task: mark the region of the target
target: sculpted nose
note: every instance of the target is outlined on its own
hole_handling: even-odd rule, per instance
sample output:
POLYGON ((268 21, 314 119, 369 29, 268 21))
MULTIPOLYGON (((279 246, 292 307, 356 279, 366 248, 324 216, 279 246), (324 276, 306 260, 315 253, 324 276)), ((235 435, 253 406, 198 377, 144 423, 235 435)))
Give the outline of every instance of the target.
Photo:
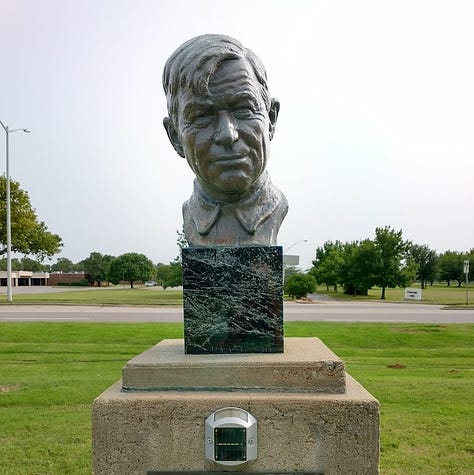
POLYGON ((231 145, 238 139, 238 133, 234 123, 230 115, 226 112, 221 112, 218 117, 217 128, 215 134, 215 144, 226 146, 231 145))

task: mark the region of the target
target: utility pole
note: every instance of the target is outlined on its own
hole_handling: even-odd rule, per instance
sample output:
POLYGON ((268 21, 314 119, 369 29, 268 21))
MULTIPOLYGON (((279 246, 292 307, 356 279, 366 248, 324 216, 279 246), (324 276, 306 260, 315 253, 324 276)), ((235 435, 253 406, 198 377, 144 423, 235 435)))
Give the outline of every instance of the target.
POLYGON ((7 302, 13 302, 12 291, 12 280, 11 245, 11 209, 10 186, 9 157, 9 134, 20 131, 27 133, 31 132, 27 129, 10 129, 0 121, 0 124, 5 131, 6 135, 6 229, 7 251, 7 302))

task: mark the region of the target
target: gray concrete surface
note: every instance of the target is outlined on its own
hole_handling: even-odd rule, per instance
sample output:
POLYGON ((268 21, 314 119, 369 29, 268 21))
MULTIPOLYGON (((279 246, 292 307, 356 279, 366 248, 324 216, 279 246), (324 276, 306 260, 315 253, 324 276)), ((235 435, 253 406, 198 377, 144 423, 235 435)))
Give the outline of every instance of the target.
POLYGON ((163 341, 130 360, 122 369, 122 387, 128 390, 203 390, 240 390, 305 391, 331 393, 345 393, 346 386, 344 362, 317 338, 313 337, 301 338, 284 338, 284 353, 265 353, 243 354, 239 353, 186 355, 183 339, 168 339, 163 341))
MULTIPOLYGON (((319 321, 342 322, 392 322, 415 323, 474 323, 474 310, 444 310, 442 306, 421 304, 403 303, 351 302, 325 301, 326 302, 304 304, 292 303, 284 303, 284 313, 285 321, 319 321)), ((32 305, 0 305, 0 322, 48 321, 109 322, 183 322, 183 312, 182 307, 127 307, 71 306, 52 305, 48 306, 32 305)))
MULTIPOLYGON (((206 418, 217 409, 227 407, 246 408, 257 420, 257 458, 248 467, 240 465, 238 472, 286 473, 307 472, 330 475, 360 474, 375 475, 379 473, 379 402, 345 372, 345 390, 336 394, 326 391, 329 374, 321 379, 316 373, 312 375, 315 385, 322 384, 321 391, 308 388, 297 375, 280 390, 281 378, 293 371, 297 362, 305 367, 317 368, 325 364, 328 356, 333 360, 335 355, 321 343, 309 354, 302 348, 299 354, 291 353, 255 356, 246 354, 220 355, 184 355, 172 352, 159 358, 148 351, 138 357, 141 366, 134 369, 141 374, 148 365, 152 388, 159 384, 169 385, 176 375, 176 369, 182 371, 184 388, 154 391, 149 386, 147 390, 122 391, 122 382, 118 381, 94 401, 92 419, 93 472, 97 475, 129 475, 163 471, 174 473, 200 471, 207 473, 220 472, 225 468, 206 460, 204 456, 204 444, 213 444, 212 438, 204 439, 206 418), (256 361, 264 365, 261 370, 268 373, 257 381, 250 375, 247 382, 243 375, 255 372, 256 361), (225 382, 241 380, 244 387, 229 389, 225 382), (169 373, 163 382, 163 371, 153 372, 157 364, 169 373), (222 364, 226 368, 213 376, 211 366, 215 369, 222 364), (208 378, 200 379, 207 372, 208 378)), ((298 346, 300 340, 310 343, 311 338, 303 339, 285 339, 285 345, 298 346)), ((174 346, 173 340, 169 346, 166 339, 162 344, 163 351, 174 346)), ((339 370, 332 375, 338 379, 342 376, 339 370)))

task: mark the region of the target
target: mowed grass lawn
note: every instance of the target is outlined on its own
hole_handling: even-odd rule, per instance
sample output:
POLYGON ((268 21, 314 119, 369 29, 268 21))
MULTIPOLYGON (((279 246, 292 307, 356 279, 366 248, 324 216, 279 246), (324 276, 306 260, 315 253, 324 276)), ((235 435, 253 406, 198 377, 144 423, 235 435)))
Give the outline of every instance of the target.
MULTIPOLYGON (((346 361, 348 372, 366 387, 381 402, 381 474, 474 474, 474 325, 340 324, 321 322, 291 322, 286 325, 286 336, 318 336, 337 354, 346 361)), ((0 323, 0 472, 5 475, 91 474, 91 407, 93 399, 120 377, 122 367, 127 360, 165 338, 181 338, 183 330, 181 324, 23 323, 0 323)))
MULTIPOLYGON (((183 290, 170 289, 162 290, 155 287, 150 288, 140 287, 131 289, 116 286, 108 288, 79 288, 68 290, 61 288, 59 292, 28 294, 17 293, 13 288, 13 304, 53 304, 76 305, 138 305, 149 306, 172 305, 182 305, 183 297, 183 290)), ((458 306, 466 306, 466 288, 442 285, 437 284, 424 289, 422 303, 427 303, 458 306)), ((342 288, 337 293, 332 290, 327 291, 325 286, 319 286, 318 293, 345 300, 379 300, 381 295, 381 289, 375 288, 369 290, 369 295, 363 297, 359 296, 355 297, 343 294, 342 288)), ((399 302, 404 301, 404 289, 400 288, 386 289, 386 302, 399 302)), ((474 287, 468 291, 469 308, 474 308, 474 287)), ((0 304, 8 304, 4 293, 0 298, 0 304)), ((414 303, 420 303, 416 301, 408 301, 414 303)), ((413 287, 417 287, 416 283, 413 287)))
MULTIPOLYGON (((448 286, 444 284, 435 284, 422 290, 422 302, 410 300, 405 302, 435 304, 466 307, 466 289, 465 285, 458 287, 455 285, 448 286)), ((336 293, 332 288, 328 291, 325 286, 319 286, 317 290, 319 293, 333 297, 337 299, 352 300, 379 300, 382 292, 381 288, 375 287, 368 291, 368 296, 359 296, 355 297, 351 295, 345 295, 340 287, 336 293)), ((386 302, 400 302, 404 301, 404 288, 386 288, 386 302)), ((467 298, 469 307, 474 309, 474 285, 467 288, 467 298)), ((409 287, 420 289, 420 285, 415 283, 409 287)))
MULTIPOLYGON (((182 301, 183 291, 171 289, 164 290, 153 288, 123 288, 115 287, 113 288, 79 288, 75 290, 62 290, 58 292, 30 294, 15 294, 15 288, 13 291, 13 304, 53 304, 76 305, 131 305, 154 306, 181 305, 182 301)), ((0 295, 0 304, 7 304, 6 299, 6 295, 0 295)))

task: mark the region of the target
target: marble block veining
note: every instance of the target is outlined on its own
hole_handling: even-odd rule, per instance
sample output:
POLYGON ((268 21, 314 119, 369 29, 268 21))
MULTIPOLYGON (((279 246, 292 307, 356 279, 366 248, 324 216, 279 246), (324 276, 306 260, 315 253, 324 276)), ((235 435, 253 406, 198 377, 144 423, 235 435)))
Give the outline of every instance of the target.
POLYGON ((278 246, 247 246, 245 247, 192 247, 183 249, 182 257, 183 271, 183 289, 185 352, 189 354, 220 353, 283 353, 283 285, 282 248, 278 246))

